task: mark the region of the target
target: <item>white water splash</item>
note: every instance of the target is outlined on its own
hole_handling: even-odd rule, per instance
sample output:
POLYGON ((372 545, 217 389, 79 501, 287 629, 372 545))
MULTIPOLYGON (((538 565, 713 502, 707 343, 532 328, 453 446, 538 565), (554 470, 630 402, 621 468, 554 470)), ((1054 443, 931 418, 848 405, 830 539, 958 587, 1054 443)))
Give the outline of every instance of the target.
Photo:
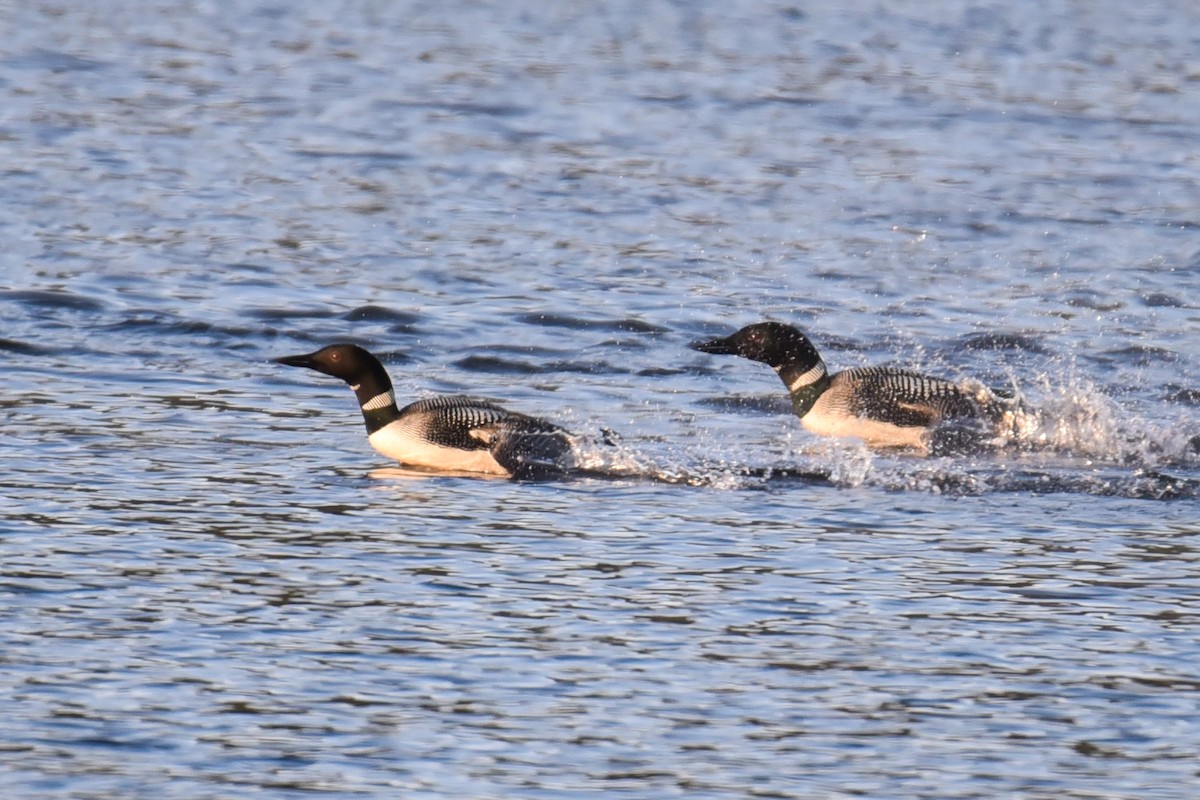
POLYGON ((1010 444, 1020 450, 1054 453, 1100 463, 1145 466, 1177 466, 1197 463, 1197 429, 1191 419, 1149 419, 1122 406, 1101 391, 1095 384, 1079 375, 1072 364, 1062 383, 1054 383, 1046 373, 1039 377, 1041 401, 1036 407, 1023 408, 1014 415, 1010 444))

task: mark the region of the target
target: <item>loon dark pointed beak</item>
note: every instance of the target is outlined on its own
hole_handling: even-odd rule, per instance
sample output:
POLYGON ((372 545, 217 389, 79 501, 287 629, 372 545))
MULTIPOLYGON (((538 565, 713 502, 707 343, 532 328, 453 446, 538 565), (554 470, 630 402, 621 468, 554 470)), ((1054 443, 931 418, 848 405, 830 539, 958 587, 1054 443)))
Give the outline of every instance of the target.
POLYGON ((730 336, 704 341, 699 341, 695 342, 690 345, 691 349, 706 353, 713 354, 736 355, 738 352, 736 344, 732 341, 734 337, 730 336))
POLYGON ((317 368, 311 354, 287 356, 272 359, 274 363, 297 367, 303 367, 315 369, 317 368))

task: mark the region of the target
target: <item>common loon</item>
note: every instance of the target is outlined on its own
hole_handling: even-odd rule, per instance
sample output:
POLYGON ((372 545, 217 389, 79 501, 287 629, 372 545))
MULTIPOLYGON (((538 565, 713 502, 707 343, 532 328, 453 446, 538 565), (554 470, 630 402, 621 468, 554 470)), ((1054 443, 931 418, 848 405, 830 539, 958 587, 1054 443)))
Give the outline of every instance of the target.
POLYGON ((356 344, 332 344, 312 353, 274 359, 277 364, 309 368, 344 380, 354 392, 362 411, 371 446, 379 453, 409 466, 520 477, 534 477, 561 472, 570 467, 573 455, 570 433, 549 422, 507 410, 491 402, 463 396, 440 396, 417 401, 398 409, 391 380, 378 358, 356 344))
POLYGON ((794 411, 806 429, 818 435, 859 438, 871 447, 909 449, 924 455, 983 447, 1012 432, 1019 401, 1002 399, 982 384, 972 380, 959 383, 891 367, 859 367, 829 375, 825 363, 807 336, 792 326, 775 322, 764 322, 747 326, 729 336, 692 344, 693 349, 712 354, 734 354, 772 366, 789 390, 794 411))

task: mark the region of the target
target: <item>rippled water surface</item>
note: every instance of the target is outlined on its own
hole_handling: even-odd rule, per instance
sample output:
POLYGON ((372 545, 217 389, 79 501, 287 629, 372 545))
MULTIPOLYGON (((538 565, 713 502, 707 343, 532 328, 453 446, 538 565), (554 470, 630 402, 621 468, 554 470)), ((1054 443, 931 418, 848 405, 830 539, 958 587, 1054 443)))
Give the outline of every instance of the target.
POLYGON ((1200 783, 1200 422, 1200 285, 1197 9, 1179 1, 840 4, 731 3, 0 3, 0 360, 0 483, 0 786, 18 798, 440 797, 1193 798, 1200 783), (970 457, 919 459, 811 438, 791 415, 782 385, 762 364, 692 352, 687 343, 771 317, 809 331, 833 369, 884 362, 988 382, 1040 408, 1041 427, 1022 449, 970 457), (358 341, 383 357, 405 399, 453 391, 489 396, 593 438, 591 476, 538 483, 418 474, 385 463, 368 448, 351 394, 335 380, 268 361, 337 340, 358 341))

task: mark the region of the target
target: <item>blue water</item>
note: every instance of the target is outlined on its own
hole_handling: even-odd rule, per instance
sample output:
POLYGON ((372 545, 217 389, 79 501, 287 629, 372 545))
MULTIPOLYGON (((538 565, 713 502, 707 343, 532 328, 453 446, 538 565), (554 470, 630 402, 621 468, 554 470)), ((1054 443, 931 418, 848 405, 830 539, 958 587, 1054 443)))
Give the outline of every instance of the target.
POLYGON ((0 5, 0 351, 6 383, 0 393, 0 787, 18 798, 426 797, 431 798, 1194 798, 1200 775, 1200 420, 1200 279, 1196 9, 1183 2, 838 3, 836 9, 738 1, 688 4, 110 3, 0 5), (687 343, 769 317, 802 326, 835 369, 886 362, 1015 391, 1041 410, 1043 424, 1026 449, 970 457, 918 459, 810 437, 791 414, 780 381, 760 364, 692 352, 687 343), (616 445, 589 449, 600 475, 537 483, 414 474, 384 462, 368 448, 352 395, 335 380, 269 363, 341 339, 365 344, 385 360, 401 398, 470 391, 616 445))

